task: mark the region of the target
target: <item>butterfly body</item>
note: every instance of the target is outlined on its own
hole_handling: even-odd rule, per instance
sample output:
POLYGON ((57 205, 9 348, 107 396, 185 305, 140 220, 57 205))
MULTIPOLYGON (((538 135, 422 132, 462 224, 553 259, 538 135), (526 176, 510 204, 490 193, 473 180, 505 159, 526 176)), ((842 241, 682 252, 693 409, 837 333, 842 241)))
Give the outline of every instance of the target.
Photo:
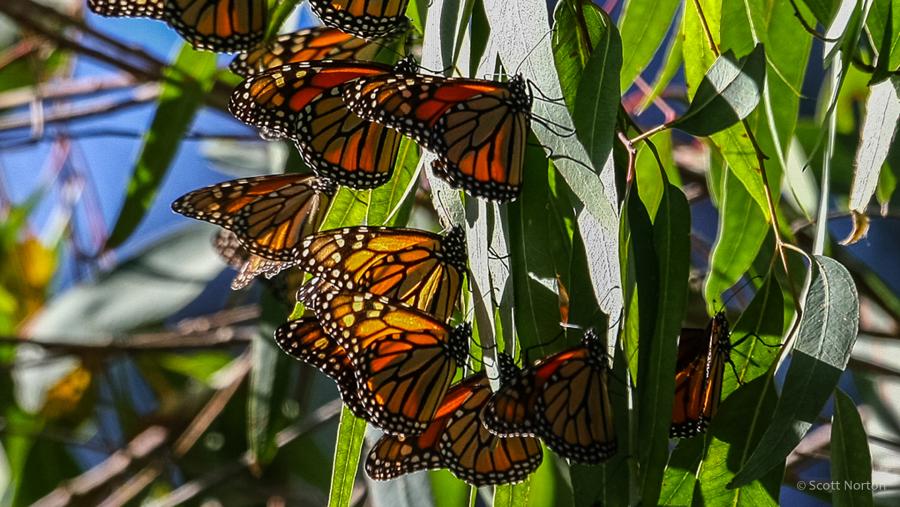
POLYGON ((472 485, 481 486, 521 481, 536 469, 542 461, 543 454, 538 439, 526 437, 501 438, 490 433, 482 424, 480 413, 491 394, 488 380, 482 372, 470 376, 451 387, 444 399, 434 419, 421 435, 402 437, 385 435, 375 444, 366 461, 367 474, 378 480, 385 480, 419 470, 439 468, 447 468, 461 479, 472 485))
POLYGON ((676 365, 675 392, 670 436, 674 438, 688 438, 704 432, 717 412, 720 400, 724 373, 724 365, 730 362, 731 345, 728 321, 724 313, 719 312, 705 329, 684 328, 680 339, 676 365))

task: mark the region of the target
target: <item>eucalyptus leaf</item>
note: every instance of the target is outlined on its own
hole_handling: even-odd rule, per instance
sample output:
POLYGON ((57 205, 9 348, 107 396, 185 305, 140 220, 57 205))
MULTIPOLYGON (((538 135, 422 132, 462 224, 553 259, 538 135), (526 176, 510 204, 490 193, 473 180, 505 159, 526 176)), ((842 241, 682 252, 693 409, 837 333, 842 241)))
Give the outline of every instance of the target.
POLYGON ((866 507, 874 505, 872 482, 872 463, 867 435, 860 415, 852 399, 840 389, 835 389, 835 408, 832 422, 831 445, 831 464, 832 480, 841 486, 831 491, 834 505, 841 506, 866 507))
POLYGON ((870 94, 866 103, 866 111, 861 134, 861 141, 855 157, 853 184, 851 188, 849 208, 865 214, 867 206, 875 192, 880 174, 895 136, 900 116, 900 78, 896 76, 870 86, 870 94))
POLYGON ((206 95, 212 87, 216 77, 216 62, 214 53, 194 50, 185 42, 175 63, 165 71, 166 80, 163 85, 154 119, 144 139, 144 143, 127 189, 125 201, 105 246, 109 249, 119 246, 133 233, 149 209, 187 131, 206 95))
POLYGON ((762 45, 759 45, 746 57, 738 61, 731 52, 724 54, 717 59, 701 81, 688 109, 683 115, 669 124, 670 127, 679 129, 696 136, 708 136, 724 129, 747 117, 756 107, 760 101, 766 69, 765 52, 762 45))
POLYGON ((787 456, 815 422, 847 364, 857 335, 859 316, 859 300, 855 285, 848 271, 838 261, 819 255, 814 257, 812 280, 806 295, 795 345, 780 397, 769 426, 758 445, 731 482, 728 487, 741 487, 763 476, 774 467, 782 464, 787 456))

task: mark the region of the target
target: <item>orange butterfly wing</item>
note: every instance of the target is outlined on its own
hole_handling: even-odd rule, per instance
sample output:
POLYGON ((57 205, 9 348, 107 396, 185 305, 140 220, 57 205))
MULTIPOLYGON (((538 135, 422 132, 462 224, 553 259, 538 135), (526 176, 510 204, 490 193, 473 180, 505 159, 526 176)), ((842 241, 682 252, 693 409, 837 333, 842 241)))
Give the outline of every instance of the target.
POLYGON ((462 188, 473 195, 493 200, 510 200, 517 196, 521 186, 525 147, 530 121, 531 96, 523 79, 518 75, 508 83, 482 80, 428 76, 410 76, 398 71, 395 75, 362 78, 345 90, 344 97, 348 107, 361 116, 395 129, 415 140, 439 156, 432 165, 436 173, 455 187, 462 188))
POLYGON ((307 175, 287 174, 234 180, 221 183, 190 192, 172 203, 173 210, 188 217, 206 221, 234 232, 242 245, 252 254, 289 265, 294 259, 294 249, 304 237, 317 231, 335 189, 330 181, 307 175))
POLYGON ((728 323, 724 313, 719 312, 705 329, 683 328, 679 341, 678 358, 676 365, 675 388, 670 436, 674 438, 688 438, 704 432, 717 411, 720 400, 724 373, 724 366, 729 360, 730 343, 728 323))
POLYGON ((370 42, 334 28, 316 27, 278 36, 267 43, 235 57, 229 67, 234 72, 243 77, 248 77, 265 70, 291 63, 324 60, 354 60, 369 61, 376 56, 379 46, 370 42))
POLYGON ((166 0, 165 19, 176 31, 196 48, 220 52, 234 52, 251 48, 262 40, 268 21, 268 0, 166 0))
POLYGON ((433 233, 412 229, 381 227, 353 227, 321 232, 305 239, 297 258, 297 264, 310 273, 342 290, 362 290, 400 302, 434 316, 439 320, 446 321, 450 318, 459 295, 466 264, 465 238, 462 228, 454 228, 444 237, 433 233))
POLYGON ((408 29, 409 23, 404 14, 406 10, 409 0, 310 0, 310 6, 324 24, 363 38, 370 39, 387 35, 408 29))
POLYGON ((311 304, 324 328, 347 352, 356 370, 361 396, 372 421, 389 433, 410 435, 423 432, 436 414, 459 364, 464 364, 468 353, 468 341, 471 336, 471 326, 464 324, 453 328, 419 311, 393 304, 390 300, 369 294, 329 292, 317 294, 311 304))
POLYGON ((274 337, 277 344, 284 352, 293 357, 317 368, 336 382, 343 402, 357 417, 366 417, 366 412, 357 392, 357 384, 354 369, 345 350, 332 339, 321 327, 316 319, 306 317, 284 324, 276 329, 274 337))
POLYGON ((229 108, 233 115, 245 123, 258 127, 265 135, 292 138, 305 162, 319 175, 327 177, 343 185, 358 189, 377 187, 390 179, 399 147, 401 136, 381 125, 364 120, 349 110, 340 95, 344 85, 360 77, 382 74, 391 70, 389 66, 373 63, 325 61, 293 63, 263 72, 247 79, 233 91, 229 108))
POLYGON ((481 422, 480 413, 491 394, 488 381, 482 372, 471 376, 454 385, 446 395, 434 420, 422 434, 416 437, 401 437, 386 435, 377 442, 366 462, 366 470, 372 478, 383 480, 422 469, 444 467, 469 484, 480 486, 521 481, 540 465, 543 455, 538 439, 525 437, 499 438, 488 432, 481 422))

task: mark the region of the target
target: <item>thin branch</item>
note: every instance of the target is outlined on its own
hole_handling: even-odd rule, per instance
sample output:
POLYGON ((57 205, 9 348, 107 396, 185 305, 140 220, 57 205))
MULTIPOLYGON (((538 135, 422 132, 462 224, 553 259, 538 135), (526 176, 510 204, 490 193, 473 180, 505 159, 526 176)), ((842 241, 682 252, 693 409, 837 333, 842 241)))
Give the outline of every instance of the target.
MULTIPOLYGON (((250 371, 252 363, 252 358, 248 350, 232 363, 225 375, 224 385, 218 390, 214 394, 173 445, 172 452, 177 459, 186 454, 221 413, 238 390, 250 371)), ((161 475, 165 468, 165 460, 157 459, 130 477, 126 483, 116 489, 96 505, 103 507, 116 507, 125 505, 131 501, 142 491, 151 484, 161 475)))
MULTIPOLYGON (((183 504, 195 498, 207 490, 237 474, 254 464, 254 455, 247 450, 238 461, 227 464, 200 477, 184 484, 163 497, 150 502, 147 507, 172 507, 183 504)), ((275 437, 275 444, 278 449, 282 448, 299 438, 305 436, 337 418, 341 410, 341 400, 335 400, 320 407, 304 420, 277 433, 275 437)))
POLYGON ((42 100, 51 100, 95 94, 101 92, 124 89, 133 86, 136 82, 133 76, 125 74, 120 75, 96 76, 46 84, 40 84, 36 86, 20 88, 0 94, 0 109, 7 109, 30 105, 38 96, 42 100))
POLYGON ((29 29, 52 41, 60 47, 73 50, 107 64, 115 68, 119 68, 143 80, 157 81, 162 79, 162 65, 154 68, 146 68, 127 61, 126 55, 117 55, 111 51, 107 52, 89 47, 74 38, 67 36, 66 31, 49 23, 53 16, 48 17, 44 12, 45 8, 30 0, 22 0, 14 2, 0 2, 0 12, 4 13, 21 26, 29 29))
MULTIPOLYGON (((156 100, 160 92, 160 86, 155 83, 149 83, 136 88, 132 97, 124 100, 110 101, 104 101, 98 104, 93 104, 86 106, 72 106, 68 107, 60 106, 52 109, 43 119, 44 124, 63 122, 103 115, 141 105, 156 100)), ((28 114, 10 118, 0 122, 0 132, 21 129, 30 129, 33 123, 32 115, 28 114)))
POLYGON ((168 430, 161 426, 150 426, 132 439, 125 448, 118 450, 103 461, 75 478, 66 481, 32 505, 36 507, 53 507, 71 505, 92 492, 102 487, 123 474, 136 462, 142 461, 163 450, 169 435, 168 430))

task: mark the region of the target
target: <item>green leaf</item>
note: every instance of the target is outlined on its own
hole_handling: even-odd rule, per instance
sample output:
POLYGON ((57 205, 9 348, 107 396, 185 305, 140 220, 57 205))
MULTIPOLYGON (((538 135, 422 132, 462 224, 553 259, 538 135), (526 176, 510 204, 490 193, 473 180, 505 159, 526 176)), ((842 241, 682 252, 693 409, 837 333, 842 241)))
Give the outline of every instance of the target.
POLYGON ((895 76, 870 87, 870 94, 867 100, 859 147, 856 154, 854 175, 850 195, 849 209, 864 213, 876 189, 880 173, 887 157, 900 119, 900 77, 895 76))
POLYGON ((832 421, 831 444, 831 479, 842 486, 832 490, 832 500, 836 506, 866 507, 874 505, 871 487, 852 487, 856 485, 863 486, 872 484, 872 465, 867 436, 859 413, 852 399, 840 389, 836 389, 834 413, 832 421))
POLYGON ((697 482, 698 468, 706 450, 706 442, 704 437, 680 440, 670 456, 664 475, 660 494, 659 505, 691 505, 695 493, 699 486, 697 482))
POLYGON ((717 59, 702 80, 687 111, 680 117, 668 125, 673 128, 677 128, 696 136, 707 136, 723 130, 748 116, 757 106, 762 92, 766 66, 763 46, 759 44, 750 55, 737 62, 732 53, 725 53, 717 59))
POLYGON ((814 15, 816 20, 821 24, 827 26, 831 21, 832 17, 835 13, 836 5, 839 0, 802 0, 814 15))
POLYGON ((900 22, 900 6, 893 0, 874 0, 866 23, 866 27, 870 35, 873 46, 877 47, 876 75, 873 75, 873 80, 883 79, 885 73, 891 72, 900 69, 900 22))
POLYGON ((685 311, 690 261, 690 208, 684 194, 676 187, 669 185, 664 192, 653 227, 653 244, 658 257, 659 273, 659 284, 657 294, 657 318, 651 342, 641 340, 641 369, 637 395, 639 411, 638 433, 641 437, 638 450, 641 467, 641 500, 647 504, 655 504, 659 497, 661 484, 668 455, 668 439, 673 399, 675 362, 677 353, 677 341, 685 311))
POLYGON ((654 78, 651 91, 643 98, 639 107, 640 112, 646 110, 653 101, 659 97, 666 89, 677 74, 681 68, 682 60, 682 48, 684 37, 678 36, 670 38, 663 60, 663 64, 654 78))
POLYGON ((731 482, 729 487, 740 487, 763 476, 775 466, 780 465, 813 424, 835 387, 842 372, 846 367, 858 331, 859 305, 857 290, 849 273, 838 261, 817 254, 814 258, 813 278, 806 296, 791 361, 771 423, 754 451, 731 482))
POLYGON ((349 409, 343 406, 337 434, 328 507, 349 507, 360 458, 360 452, 366 431, 366 424, 365 420, 355 417, 349 409))
POLYGON ((727 486, 730 480, 746 459, 747 452, 758 443, 773 414, 777 398, 773 382, 770 376, 763 376, 743 386, 721 404, 719 413, 712 422, 709 432, 712 437, 698 479, 700 495, 706 505, 734 505, 749 506, 778 504, 780 482, 783 474, 783 463, 773 468, 760 479, 734 489, 727 486))
POLYGON ((620 243, 622 251, 624 293, 626 313, 623 333, 624 347, 633 381, 640 386, 642 372, 647 366, 649 355, 638 355, 638 351, 649 350, 656 323, 659 279, 657 255, 653 241, 653 225, 647 210, 640 198, 639 182, 635 182, 627 192, 625 198, 622 230, 620 243))
MULTIPOLYGON (((510 232, 509 239, 510 255, 510 268, 515 295, 515 315, 516 331, 520 345, 524 349, 536 347, 553 339, 559 331, 560 314, 557 284, 558 279, 569 289, 575 274, 568 271, 572 253, 572 224, 574 217, 568 207, 568 196, 559 194, 559 183, 553 167, 547 163, 540 149, 536 147, 528 147, 526 154, 526 166, 529 176, 523 183, 522 193, 516 201, 508 205, 510 232)), ((544 354, 552 351, 538 347, 534 354, 544 354)))
POLYGON ((269 40, 275 37, 279 32, 281 28, 295 9, 303 0, 279 0, 272 9, 270 6, 271 14, 269 24, 266 33, 266 40, 269 40))
POLYGON ((715 313, 716 301, 721 302, 723 293, 740 280, 753 264, 768 232, 769 225, 757 204, 731 171, 724 171, 723 193, 720 197, 719 230, 710 260, 709 272, 705 285, 705 296, 710 313, 715 313))
POLYGON ((722 16, 721 25, 727 28, 721 32, 720 51, 731 51, 740 58, 752 52, 757 44, 768 44, 766 37, 766 13, 774 10, 775 5, 764 0, 722 0, 722 16))
POLYGON ((522 482, 515 484, 497 485, 494 490, 493 507, 514 507, 523 506, 528 504, 531 488, 531 475, 522 482))
POLYGON ((599 37, 584 68, 575 97, 575 107, 572 117, 576 130, 576 135, 587 151, 595 167, 603 167, 610 156, 615 136, 616 117, 620 103, 619 75, 622 63, 622 44, 617 30, 609 17, 601 10, 600 12, 604 25, 599 37))
POLYGON ((734 125, 721 132, 713 134, 710 139, 728 164, 728 169, 743 185, 746 191, 754 200, 768 221, 769 215, 765 189, 761 175, 761 169, 757 155, 752 144, 747 137, 743 125, 734 125))
POLYGON ((721 0, 697 0, 696 4, 691 2, 685 4, 682 31, 684 38, 682 46, 682 56, 684 63, 685 81, 688 97, 693 99, 707 71, 716 62, 716 56, 710 49, 710 43, 719 44, 718 35, 720 31, 721 9, 721 0), (702 8, 707 24, 702 24, 696 5, 702 8), (709 40, 706 28, 707 25, 713 41, 709 40))
POLYGON ((411 209, 418 181, 420 155, 417 145, 411 139, 405 138, 401 141, 393 174, 390 180, 385 184, 372 190, 370 194, 366 220, 367 225, 404 225, 411 209))
POLYGON ((427 471, 431 482, 431 486, 434 496, 433 498, 435 507, 456 507, 467 504, 470 491, 470 486, 458 479, 445 469, 427 471))
POLYGON ((620 89, 624 91, 629 89, 634 81, 648 65, 668 33, 669 26, 674 22, 676 11, 681 2, 677 0, 632 0, 625 3, 619 23, 623 50, 622 69, 620 77, 620 89))
POLYGON ((888 206, 897 187, 897 178, 891 168, 892 167, 887 167, 880 171, 879 178, 876 188, 876 198, 881 207, 882 215, 886 215, 888 210, 888 206))
POLYGON ((205 96, 212 88, 216 74, 216 54, 204 51, 195 51, 188 44, 184 44, 175 63, 164 71, 165 80, 161 91, 155 116, 145 137, 143 146, 126 192, 126 198, 112 232, 107 240, 105 248, 110 249, 121 245, 135 230, 150 207, 183 139, 191 124, 195 114, 203 102, 205 96))
POLYGON ((284 321, 282 307, 273 296, 268 295, 263 298, 263 312, 258 331, 251 344, 251 366, 247 407, 247 426, 248 448, 254 462, 265 465, 271 462, 278 450, 275 440, 276 433, 285 422, 280 414, 282 406, 289 396, 288 388, 289 384, 288 371, 293 365, 288 366, 289 359, 273 342, 272 338, 276 327, 284 321))
POLYGON ((574 112, 576 95, 582 79, 582 75, 594 48, 599 42, 606 29, 605 21, 599 8, 590 2, 565 1, 559 3, 554 11, 554 24, 556 28, 553 32, 552 46, 555 64, 558 73, 563 94, 570 113, 574 112))

